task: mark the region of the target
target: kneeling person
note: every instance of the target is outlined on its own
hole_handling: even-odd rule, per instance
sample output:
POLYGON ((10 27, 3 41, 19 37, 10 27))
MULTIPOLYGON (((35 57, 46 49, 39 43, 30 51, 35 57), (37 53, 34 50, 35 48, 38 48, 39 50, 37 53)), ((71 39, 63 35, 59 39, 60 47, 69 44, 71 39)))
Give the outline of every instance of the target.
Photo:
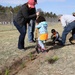
POLYGON ((58 32, 54 29, 51 30, 52 35, 51 36, 52 42, 54 45, 57 40, 61 45, 62 43, 62 41, 58 32))

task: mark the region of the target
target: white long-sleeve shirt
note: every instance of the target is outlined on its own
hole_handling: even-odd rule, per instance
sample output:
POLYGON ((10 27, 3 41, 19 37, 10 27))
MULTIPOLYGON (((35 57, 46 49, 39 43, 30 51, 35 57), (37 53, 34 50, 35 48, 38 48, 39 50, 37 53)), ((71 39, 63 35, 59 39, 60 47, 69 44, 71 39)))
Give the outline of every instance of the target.
POLYGON ((63 15, 62 17, 61 15, 60 21, 61 19, 61 23, 63 27, 67 26, 67 25, 75 20, 75 17, 71 15, 63 15))

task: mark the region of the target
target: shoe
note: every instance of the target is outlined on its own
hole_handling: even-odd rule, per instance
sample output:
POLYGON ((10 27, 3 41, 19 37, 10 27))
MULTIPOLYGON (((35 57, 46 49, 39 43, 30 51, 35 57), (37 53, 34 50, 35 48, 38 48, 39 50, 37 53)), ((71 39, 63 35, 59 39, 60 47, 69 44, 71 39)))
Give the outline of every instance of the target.
POLYGON ((37 41, 31 40, 33 41, 28 41, 31 43, 35 43, 37 41))
POLYGON ((43 48, 45 49, 41 48, 42 53, 47 52, 45 48, 43 48))
POLYGON ((41 48, 39 44, 37 44, 36 47, 35 47, 38 54, 41 52, 41 48))
POLYGON ((73 37, 71 37, 70 36, 69 41, 72 45, 72 42, 71 42, 73 39, 73 37))
POLYGON ((75 39, 72 38, 74 37, 70 37, 69 41, 71 44, 75 44, 75 39))
POLYGON ((20 50, 25 50, 25 48, 17 48, 20 50))
POLYGON ((36 40, 31 40, 34 42, 36 42, 36 40))
POLYGON ((75 44, 75 40, 71 40, 71 44, 75 44))
POLYGON ((60 46, 65 46, 65 45, 61 40, 59 43, 60 46))
POLYGON ((58 44, 61 46, 65 46, 65 44, 58 44))

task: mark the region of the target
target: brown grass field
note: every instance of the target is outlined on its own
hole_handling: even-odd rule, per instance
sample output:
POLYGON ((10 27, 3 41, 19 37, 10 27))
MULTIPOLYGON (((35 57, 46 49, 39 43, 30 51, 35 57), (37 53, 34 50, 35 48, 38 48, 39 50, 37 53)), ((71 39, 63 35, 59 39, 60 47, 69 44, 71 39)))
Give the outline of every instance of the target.
POLYGON ((50 45, 51 39, 50 40, 51 33, 51 29, 53 28, 57 30, 60 34, 61 35, 63 30, 62 25, 61 27, 60 23, 58 23, 54 25, 50 24, 52 25, 49 24, 48 26, 49 40, 47 42, 47 47, 49 50, 49 52, 47 53, 43 53, 37 54, 36 52, 32 54, 30 54, 30 52, 34 52, 35 51, 35 47, 36 43, 32 43, 32 44, 28 42, 28 38, 26 37, 28 37, 26 34, 25 43, 25 47, 28 49, 24 51, 25 50, 21 50, 17 49, 17 45, 19 33, 18 32, 14 26, 13 27, 10 25, 0 25, 0 75, 75 75, 75 47, 74 47, 75 45, 71 45, 68 40, 68 39, 71 35, 69 33, 68 37, 67 35, 66 46, 62 47, 57 45, 50 45), (53 57, 55 56, 55 57, 59 59, 52 64, 48 63, 48 60, 53 57), (29 59, 33 56, 33 54, 35 58, 35 56, 37 57, 33 60, 27 60, 29 59), (16 64, 13 64, 14 63, 16 64))

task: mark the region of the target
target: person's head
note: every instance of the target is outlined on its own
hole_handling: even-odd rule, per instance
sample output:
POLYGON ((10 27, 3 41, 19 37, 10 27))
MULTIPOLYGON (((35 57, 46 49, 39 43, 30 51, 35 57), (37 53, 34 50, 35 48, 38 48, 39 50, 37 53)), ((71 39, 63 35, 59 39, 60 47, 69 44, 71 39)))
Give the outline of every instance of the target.
POLYGON ((41 22, 46 21, 44 17, 42 16, 38 16, 37 20, 36 18, 36 23, 40 23, 41 22))
POLYGON ((73 13, 74 18, 75 17, 75 13, 73 13))
POLYGON ((35 8, 36 3, 37 5, 37 0, 28 0, 28 7, 31 8, 35 8))
POLYGON ((53 29, 52 28, 51 33, 55 33, 56 31, 57 30, 53 29))
POLYGON ((61 16, 63 15, 58 15, 58 21, 62 20, 61 19, 61 16))
POLYGON ((43 12, 39 7, 36 11, 37 12, 39 12, 39 16, 41 16, 42 15, 43 17, 42 11, 43 12))

